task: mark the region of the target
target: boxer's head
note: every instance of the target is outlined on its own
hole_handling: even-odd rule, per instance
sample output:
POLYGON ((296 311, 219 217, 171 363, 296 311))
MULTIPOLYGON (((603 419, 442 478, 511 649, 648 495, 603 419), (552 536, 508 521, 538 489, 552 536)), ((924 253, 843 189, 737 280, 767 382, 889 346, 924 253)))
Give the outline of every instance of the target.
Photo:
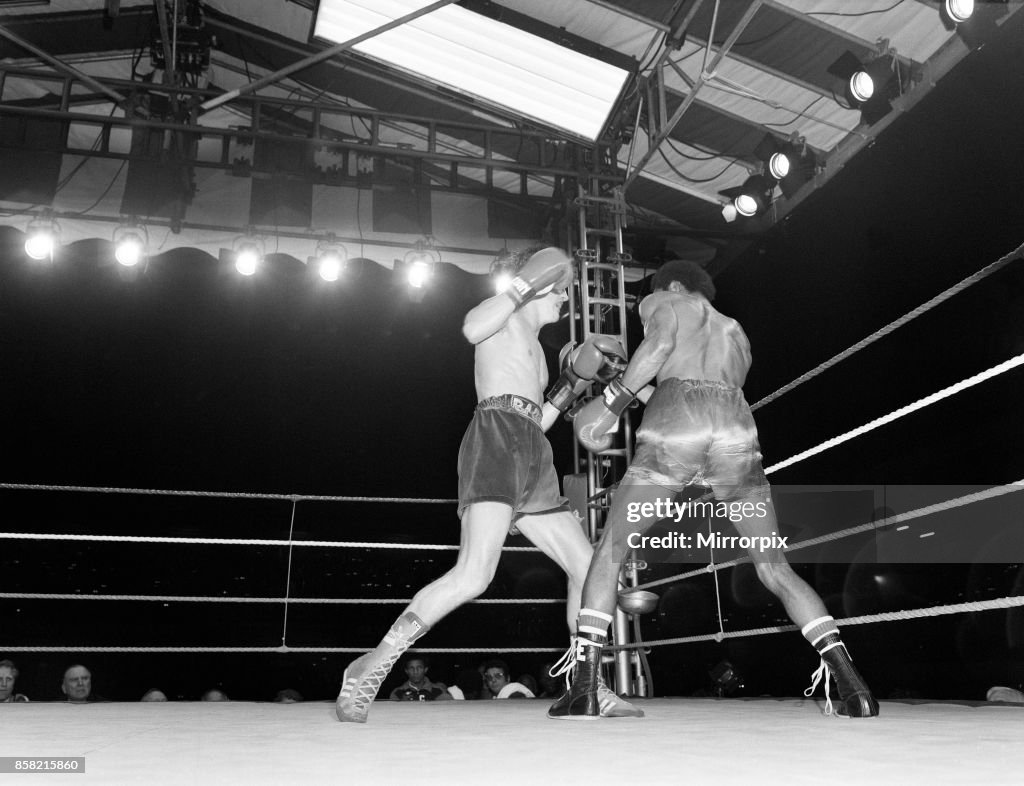
POLYGON ((711 277, 704 268, 695 262, 683 260, 671 260, 661 265, 655 273, 652 282, 652 292, 668 290, 673 282, 677 282, 692 294, 699 294, 711 301, 715 298, 716 290, 711 277))

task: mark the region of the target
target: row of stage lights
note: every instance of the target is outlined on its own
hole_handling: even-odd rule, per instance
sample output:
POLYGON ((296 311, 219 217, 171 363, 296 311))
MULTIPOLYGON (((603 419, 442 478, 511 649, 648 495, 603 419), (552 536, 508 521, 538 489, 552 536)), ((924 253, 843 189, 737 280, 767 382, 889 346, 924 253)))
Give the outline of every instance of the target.
MULTIPOLYGON (((772 203, 776 185, 787 199, 813 176, 821 165, 815 154, 798 134, 794 133, 785 143, 768 133, 753 152, 763 166, 739 186, 719 191, 729 201, 723 205, 723 216, 727 222, 763 214, 772 203)), ((862 122, 872 125, 891 111, 891 101, 906 85, 911 74, 900 74, 900 65, 895 53, 884 41, 876 58, 864 63, 849 50, 826 69, 837 81, 835 95, 842 98, 848 108, 861 110, 862 122)), ((975 16, 975 0, 943 0, 939 13, 945 26, 956 31, 971 49, 982 43, 986 34, 996 28, 992 16, 1001 13, 999 9, 988 8, 985 15, 975 16)))
MULTIPOLYGON (((428 285, 441 258, 432 239, 428 237, 417 241, 401 260, 402 271, 409 286, 414 290, 421 291, 428 285)), ((113 233, 114 255, 116 261, 126 269, 136 269, 147 260, 148 233, 142 224, 130 222, 118 226, 113 233)), ((59 226, 55 219, 41 216, 29 222, 24 249, 29 258, 40 261, 53 260, 59 248, 59 226)), ((330 234, 318 241, 315 254, 307 260, 323 281, 332 283, 341 279, 349 260, 347 249, 330 234)), ((264 261, 265 244, 262 238, 251 232, 236 238, 232 245, 231 256, 234 268, 241 275, 249 277, 257 274, 264 261)), ((515 254, 506 249, 499 253, 491 266, 491 275, 497 293, 504 291, 510 283, 515 263, 515 254)))

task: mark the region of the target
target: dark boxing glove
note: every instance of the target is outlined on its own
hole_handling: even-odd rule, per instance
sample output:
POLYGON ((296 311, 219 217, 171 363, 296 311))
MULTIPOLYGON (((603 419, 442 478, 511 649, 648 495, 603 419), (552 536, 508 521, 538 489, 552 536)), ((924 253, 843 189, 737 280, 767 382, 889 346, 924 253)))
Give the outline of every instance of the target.
POLYGON ((622 413, 635 399, 635 394, 623 385, 617 377, 607 385, 602 396, 596 398, 587 403, 577 414, 574 421, 575 434, 581 445, 591 452, 600 452, 609 448, 612 442, 612 431, 622 413))
POLYGON ((569 258, 559 249, 551 247, 537 252, 530 257, 519 272, 512 280, 505 293, 513 300, 516 310, 548 289, 565 287, 571 282, 572 268, 569 258))
POLYGON ((563 372, 547 393, 546 399, 562 413, 565 413, 576 400, 586 389, 605 363, 603 354, 591 337, 575 348, 572 341, 565 345, 560 353, 560 366, 563 372))
POLYGON ((596 380, 606 385, 624 372, 627 366, 626 353, 618 340, 609 336, 601 334, 596 334, 590 338, 603 356, 603 363, 596 375, 596 380))

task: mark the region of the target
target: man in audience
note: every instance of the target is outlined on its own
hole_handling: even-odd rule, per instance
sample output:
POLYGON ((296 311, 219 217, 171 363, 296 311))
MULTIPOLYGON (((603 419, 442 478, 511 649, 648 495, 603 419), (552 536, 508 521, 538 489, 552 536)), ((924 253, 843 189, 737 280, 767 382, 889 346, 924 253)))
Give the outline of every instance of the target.
POLYGON ((14 692, 15 683, 18 676, 18 670, 12 661, 8 659, 0 660, 0 703, 26 702, 30 701, 25 695, 14 692))

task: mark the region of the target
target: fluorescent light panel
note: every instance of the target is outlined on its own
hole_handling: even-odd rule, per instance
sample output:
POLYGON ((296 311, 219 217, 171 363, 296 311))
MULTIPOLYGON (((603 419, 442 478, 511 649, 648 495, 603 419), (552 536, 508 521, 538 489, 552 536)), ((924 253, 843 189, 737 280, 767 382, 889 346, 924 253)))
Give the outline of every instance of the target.
MULTIPOLYGON (((599 137, 630 73, 621 68, 561 46, 540 37, 451 4, 353 47, 354 51, 452 89, 507 109, 546 125, 592 141, 599 137)), ((430 4, 428 0, 320 0, 312 35, 339 44, 430 4)))

